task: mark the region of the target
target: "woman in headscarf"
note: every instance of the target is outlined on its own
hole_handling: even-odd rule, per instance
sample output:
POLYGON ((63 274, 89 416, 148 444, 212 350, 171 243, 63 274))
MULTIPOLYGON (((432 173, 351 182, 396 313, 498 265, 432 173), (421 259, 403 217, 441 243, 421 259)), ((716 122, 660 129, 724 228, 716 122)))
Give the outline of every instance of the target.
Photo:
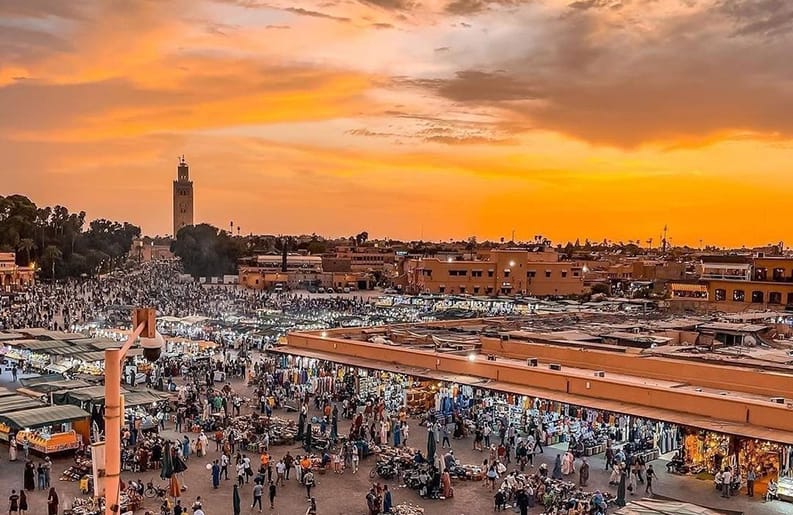
POLYGON ((444 470, 444 471, 441 477, 442 488, 443 496, 447 499, 453 498, 453 489, 451 485, 451 479, 448 470, 444 470))
POLYGON ((10 439, 9 456, 9 460, 13 462, 17 460, 17 446, 16 439, 13 435, 10 439))
POLYGON ((586 488, 589 477, 589 465, 586 459, 587 458, 583 458, 582 463, 579 470, 579 485, 586 488))
POLYGON ((24 473, 23 478, 24 489, 30 491, 34 491, 36 487, 35 470, 35 466, 29 459, 25 465, 24 473))
POLYGON ((48 515, 58 515, 59 505, 59 501, 58 494, 53 486, 49 491, 47 502, 48 508, 48 515))
POLYGON ((556 480, 561 480, 563 476, 562 473, 562 462, 561 457, 558 453, 555 460, 553 471, 552 474, 552 478, 556 480))
POLYGON ((567 451, 564 456, 562 464, 562 474, 566 476, 570 475, 575 473, 574 460, 574 455, 569 451, 567 451))

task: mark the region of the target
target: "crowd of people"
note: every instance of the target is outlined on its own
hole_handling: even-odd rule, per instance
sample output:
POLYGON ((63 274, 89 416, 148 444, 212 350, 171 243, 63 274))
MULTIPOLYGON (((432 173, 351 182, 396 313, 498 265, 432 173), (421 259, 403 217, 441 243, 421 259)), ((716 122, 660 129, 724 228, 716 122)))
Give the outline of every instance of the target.
POLYGON ((285 314, 307 316, 312 314, 334 312, 346 315, 361 315, 369 313, 374 309, 368 300, 360 296, 316 297, 303 293, 286 293, 276 294, 265 291, 229 287, 221 285, 205 285, 184 277, 177 261, 159 261, 145 264, 133 271, 93 278, 73 279, 55 283, 37 283, 16 296, 14 305, 0 310, 0 328, 8 329, 30 327, 40 327, 52 330, 65 330, 74 325, 82 325, 99 320, 110 322, 117 310, 121 322, 128 322, 128 306, 156 306, 160 314, 177 317, 199 315, 211 318, 222 318, 232 315, 243 317, 254 317, 259 310, 266 309, 279 311, 285 314))
MULTIPOLYGON (((284 489, 296 486, 305 491, 306 514, 317 514, 318 473, 359 473, 361 459, 381 448, 409 449, 416 481, 397 476, 427 499, 453 499, 452 474, 463 466, 450 448, 462 441, 482 454, 482 481, 498 512, 511 506, 524 515, 534 506, 542 506, 547 514, 604 515, 610 505, 618 505, 644 485, 644 494, 653 496, 654 469, 628 450, 606 449, 606 468, 611 471, 610 483, 617 495, 598 490, 587 491, 591 471, 589 461, 571 450, 557 455, 550 470, 544 463, 534 468, 536 455, 545 452, 546 430, 541 420, 526 416, 517 424, 484 412, 441 414, 430 410, 415 421, 405 405, 390 409, 385 399, 373 395, 362 399, 356 392, 311 392, 276 374, 274 362, 255 351, 253 341, 245 335, 202 328, 193 337, 217 342, 219 350, 207 359, 192 359, 182 355, 159 360, 146 375, 145 385, 172 393, 172 401, 147 408, 158 422, 147 431, 138 417, 130 417, 122 431, 123 464, 133 475, 157 469, 164 480, 176 477, 179 491, 164 495, 159 515, 207 515, 201 497, 187 503, 185 492, 204 489, 187 484, 185 472, 198 460, 198 470, 206 466, 206 486, 231 490, 233 515, 255 510, 275 509, 284 489), (274 410, 295 411, 297 420, 284 430, 274 410), (298 453, 294 448, 277 451, 274 441, 292 438, 302 448, 298 453), (440 451, 423 453, 408 446, 432 440, 440 451), (340 420, 349 421, 349 431, 339 432, 340 420)), ((158 262, 116 276, 37 285, 29 289, 15 306, 0 311, 0 328, 41 327, 60 330, 98 320, 108 326, 129 324, 129 306, 156 305, 160 314, 177 317, 196 315, 219 319, 230 316, 255 317, 260 310, 272 310, 296 318, 316 318, 318 314, 331 312, 341 316, 368 316, 377 308, 361 296, 325 297, 287 293, 275 294, 185 281, 176 262, 158 262)), ((11 513, 24 513, 29 492, 49 489, 48 503, 58 514, 58 494, 51 485, 47 460, 40 464, 26 463, 21 491, 10 496, 11 513)), ((386 482, 375 481, 362 498, 370 514, 391 513, 395 503, 386 482)), ((735 479, 726 472, 718 478, 729 496, 735 479)), ((126 486, 142 494, 143 481, 133 481, 126 486)), ((418 308, 405 316, 422 317, 424 308, 418 308)))

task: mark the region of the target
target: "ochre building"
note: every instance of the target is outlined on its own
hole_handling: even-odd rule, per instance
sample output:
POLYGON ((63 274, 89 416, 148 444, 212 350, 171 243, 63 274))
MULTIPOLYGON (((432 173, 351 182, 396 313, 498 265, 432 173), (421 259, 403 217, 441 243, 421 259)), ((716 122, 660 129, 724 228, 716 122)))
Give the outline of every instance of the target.
POLYGON ((483 254, 474 260, 466 260, 430 258, 410 259, 403 264, 407 279, 408 291, 414 293, 497 295, 556 296, 580 295, 586 293, 587 289, 584 284, 584 270, 581 264, 569 261, 562 261, 558 253, 543 248, 538 250, 517 249, 513 250, 495 250, 483 254))

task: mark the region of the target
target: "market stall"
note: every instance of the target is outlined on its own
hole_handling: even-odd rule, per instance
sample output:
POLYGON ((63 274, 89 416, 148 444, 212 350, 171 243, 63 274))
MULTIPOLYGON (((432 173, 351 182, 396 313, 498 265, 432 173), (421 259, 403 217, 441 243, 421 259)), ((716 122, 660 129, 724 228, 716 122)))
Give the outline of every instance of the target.
POLYGON ((65 405, 41 407, 16 412, 0 414, 0 422, 6 425, 15 435, 18 445, 27 440, 31 449, 42 454, 53 454, 76 449, 80 447, 83 441, 87 441, 89 430, 89 413, 75 406, 65 405))
MULTIPOLYGON (((10 414, 26 410, 40 408, 46 405, 39 400, 4 390, 0 399, 0 413, 5 414, 10 414)), ((0 418, 0 440, 8 442, 14 433, 14 429, 0 418)))

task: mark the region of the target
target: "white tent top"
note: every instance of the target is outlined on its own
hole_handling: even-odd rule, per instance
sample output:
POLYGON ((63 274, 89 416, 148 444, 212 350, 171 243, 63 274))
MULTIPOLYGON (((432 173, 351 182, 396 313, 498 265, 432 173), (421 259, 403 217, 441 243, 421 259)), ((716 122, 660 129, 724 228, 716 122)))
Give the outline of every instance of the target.
POLYGON ((688 503, 677 501, 670 501, 650 499, 643 499, 641 500, 631 501, 629 504, 613 513, 615 515, 724 515, 724 512, 688 503))
POLYGON ((196 324, 210 319, 208 317, 200 316, 188 316, 190 317, 185 317, 181 319, 182 324, 183 323, 190 324, 196 324))

